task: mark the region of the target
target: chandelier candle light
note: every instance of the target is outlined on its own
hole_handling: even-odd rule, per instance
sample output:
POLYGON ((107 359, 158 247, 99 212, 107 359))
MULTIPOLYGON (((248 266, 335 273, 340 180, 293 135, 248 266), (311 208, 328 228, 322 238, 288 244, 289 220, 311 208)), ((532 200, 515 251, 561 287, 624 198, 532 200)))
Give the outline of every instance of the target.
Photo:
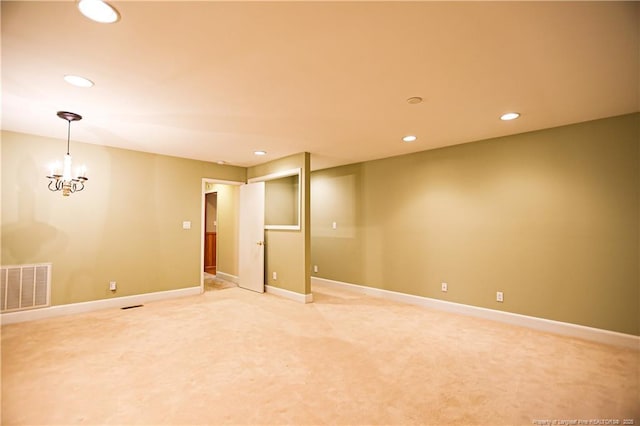
POLYGON ((63 111, 59 111, 56 116, 68 121, 67 152, 65 156, 61 175, 60 173, 60 165, 58 161, 50 167, 50 173, 47 177, 50 181, 48 187, 49 191, 62 191, 63 196, 68 196, 72 193, 82 191, 88 178, 86 176, 86 168, 84 165, 77 169, 76 177, 72 177, 71 172, 72 159, 69 152, 70 134, 70 127, 71 121, 78 121, 82 119, 80 115, 75 113, 63 111))

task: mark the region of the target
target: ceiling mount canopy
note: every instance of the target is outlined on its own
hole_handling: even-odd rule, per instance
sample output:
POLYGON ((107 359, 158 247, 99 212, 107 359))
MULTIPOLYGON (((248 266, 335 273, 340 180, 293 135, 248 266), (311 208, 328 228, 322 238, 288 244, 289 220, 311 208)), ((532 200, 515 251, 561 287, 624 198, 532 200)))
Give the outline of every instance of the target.
POLYGON ((57 111, 57 116, 61 118, 70 122, 73 121, 78 121, 82 119, 82 118, 83 117, 78 114, 72 112, 62 111, 57 111))

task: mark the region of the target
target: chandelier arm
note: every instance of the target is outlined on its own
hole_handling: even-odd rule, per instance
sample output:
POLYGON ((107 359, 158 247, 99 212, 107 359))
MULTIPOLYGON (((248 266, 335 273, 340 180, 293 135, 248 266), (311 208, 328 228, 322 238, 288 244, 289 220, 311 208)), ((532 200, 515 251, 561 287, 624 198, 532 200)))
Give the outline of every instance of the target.
POLYGON ((53 178, 55 179, 50 179, 50 181, 48 185, 48 189, 53 192, 59 191, 62 190, 64 182, 57 178, 53 178))

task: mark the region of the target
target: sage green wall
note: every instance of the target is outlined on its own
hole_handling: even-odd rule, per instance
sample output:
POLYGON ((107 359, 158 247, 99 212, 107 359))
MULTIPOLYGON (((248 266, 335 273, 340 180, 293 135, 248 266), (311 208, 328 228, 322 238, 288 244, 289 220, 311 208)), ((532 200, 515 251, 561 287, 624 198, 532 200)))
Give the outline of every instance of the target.
POLYGON ((2 158, 2 192, 1 261, 3 265, 52 262, 52 304, 56 305, 181 288, 200 285, 201 245, 202 177, 245 182, 247 169, 242 168, 74 142, 70 146, 75 164, 87 164, 89 181, 85 190, 67 197, 47 190, 47 165, 65 155, 66 141, 3 131, 1 144, 2 158), (114 295, 108 290, 108 282, 116 280, 119 288, 114 295), (182 229, 182 221, 191 221, 191 230, 182 229))
POLYGON ((239 185, 215 184, 211 183, 207 185, 208 191, 217 192, 218 208, 217 245, 217 272, 222 273, 236 277, 238 276, 238 237, 239 233, 238 222, 239 200, 239 185))
POLYGON ((298 175, 275 179, 265 182, 265 225, 296 225, 298 221, 298 198, 299 194, 298 187, 298 175))
POLYGON ((311 179, 311 217, 312 263, 319 266, 319 277, 582 325, 636 335, 640 334, 639 250, 640 114, 628 115, 428 151, 314 172, 311 179), (495 302, 496 291, 504 291, 504 303, 495 302), (448 282, 449 292, 442 293, 439 283, 448 282))
POLYGON ((301 168, 302 172, 300 178, 302 200, 301 205, 301 229, 296 231, 288 230, 265 230, 265 283, 271 286, 277 287, 303 294, 311 294, 310 277, 310 181, 310 153, 301 153, 249 168, 247 172, 247 179, 264 176, 274 173, 292 169, 301 168), (277 272, 277 280, 272 279, 273 271, 277 272))

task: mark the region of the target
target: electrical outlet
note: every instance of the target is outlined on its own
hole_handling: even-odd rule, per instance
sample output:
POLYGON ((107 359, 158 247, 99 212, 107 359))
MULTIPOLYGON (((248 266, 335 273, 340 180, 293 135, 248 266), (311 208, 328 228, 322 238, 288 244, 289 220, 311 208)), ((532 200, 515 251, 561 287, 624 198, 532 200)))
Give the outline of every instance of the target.
POLYGON ((447 292, 448 290, 448 284, 446 282, 442 282, 441 285, 441 291, 443 292, 447 292))
POLYGON ((335 222, 332 222, 332 229, 335 229, 333 230, 337 229, 337 222, 333 221, 335 222))
POLYGON ((314 273, 318 273, 318 265, 314 265, 313 268, 314 273))
POLYGON ((109 290, 112 291, 116 291, 116 281, 110 281, 109 286, 109 290))
POLYGON ((499 291, 496 294, 496 301, 499 302, 503 302, 504 300, 503 292, 499 291))
POLYGON ((272 272, 272 276, 273 280, 277 280, 277 272, 273 271, 275 272, 272 272))

